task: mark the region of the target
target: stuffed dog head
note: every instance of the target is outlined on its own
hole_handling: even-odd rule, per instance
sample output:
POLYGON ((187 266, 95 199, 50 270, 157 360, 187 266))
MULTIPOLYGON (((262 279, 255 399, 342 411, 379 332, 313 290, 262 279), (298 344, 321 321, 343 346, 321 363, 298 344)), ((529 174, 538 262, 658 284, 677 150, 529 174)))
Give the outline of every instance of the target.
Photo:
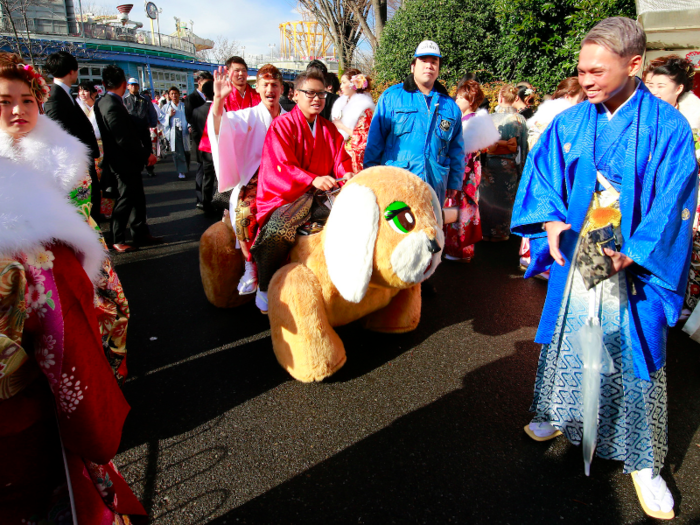
POLYGON ((370 283, 391 288, 407 288, 421 282, 432 275, 440 262, 444 241, 441 206, 435 193, 429 185, 407 170, 385 166, 378 166, 364 170, 347 183, 336 199, 325 228, 324 252, 330 279, 345 300, 356 303, 363 299, 370 283))

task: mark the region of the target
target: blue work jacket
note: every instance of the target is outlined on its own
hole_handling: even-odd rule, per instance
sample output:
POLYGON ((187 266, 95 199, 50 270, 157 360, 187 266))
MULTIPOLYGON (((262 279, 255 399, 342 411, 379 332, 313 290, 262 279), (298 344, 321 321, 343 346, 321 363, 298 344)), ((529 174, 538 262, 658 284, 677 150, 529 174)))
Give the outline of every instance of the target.
POLYGON ((380 98, 370 127, 364 161, 365 168, 377 165, 395 166, 407 169, 428 183, 435 191, 439 200, 443 204, 447 188, 461 191, 465 166, 465 160, 461 120, 461 112, 456 104, 449 96, 443 86, 436 82, 432 92, 429 105, 425 96, 418 89, 411 74, 403 84, 393 86, 385 91, 380 98))

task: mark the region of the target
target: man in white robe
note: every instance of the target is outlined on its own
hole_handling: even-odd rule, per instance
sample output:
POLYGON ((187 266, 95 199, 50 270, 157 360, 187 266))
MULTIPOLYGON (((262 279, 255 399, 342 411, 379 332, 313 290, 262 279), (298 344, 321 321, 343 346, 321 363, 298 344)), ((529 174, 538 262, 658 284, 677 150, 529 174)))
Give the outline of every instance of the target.
POLYGON ((257 270, 249 250, 257 234, 256 209, 257 176, 261 161, 263 146, 266 134, 274 118, 287 112, 280 106, 279 101, 283 87, 283 81, 280 71, 269 63, 258 70, 256 91, 261 96, 261 104, 243 110, 224 112, 224 102, 234 88, 222 67, 214 73, 214 99, 207 123, 207 129, 211 142, 212 155, 218 182, 218 191, 222 193, 231 189, 230 214, 238 242, 246 259, 245 270, 238 287, 239 294, 253 294, 257 289, 257 270))

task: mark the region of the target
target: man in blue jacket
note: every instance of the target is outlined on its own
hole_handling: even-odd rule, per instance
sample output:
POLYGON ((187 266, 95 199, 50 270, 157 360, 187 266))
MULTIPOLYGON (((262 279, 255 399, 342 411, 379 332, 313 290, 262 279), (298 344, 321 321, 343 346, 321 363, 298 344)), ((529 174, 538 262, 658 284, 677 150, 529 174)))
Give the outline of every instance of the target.
POLYGON ((411 64, 411 73, 402 84, 395 85, 385 91, 380 98, 370 128, 364 160, 364 168, 379 165, 395 166, 407 169, 425 181, 434 189, 442 205, 447 195, 456 198, 461 188, 465 169, 461 120, 461 111, 438 80, 442 55, 436 42, 427 40, 420 43, 411 64))

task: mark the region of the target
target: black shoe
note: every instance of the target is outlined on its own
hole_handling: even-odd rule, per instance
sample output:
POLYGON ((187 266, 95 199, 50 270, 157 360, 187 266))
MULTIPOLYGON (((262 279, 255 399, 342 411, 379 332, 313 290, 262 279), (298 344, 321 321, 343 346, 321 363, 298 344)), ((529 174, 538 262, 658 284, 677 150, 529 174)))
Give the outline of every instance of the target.
POLYGON ((205 207, 204 207, 203 203, 196 203, 196 208, 200 210, 205 211, 205 207))

